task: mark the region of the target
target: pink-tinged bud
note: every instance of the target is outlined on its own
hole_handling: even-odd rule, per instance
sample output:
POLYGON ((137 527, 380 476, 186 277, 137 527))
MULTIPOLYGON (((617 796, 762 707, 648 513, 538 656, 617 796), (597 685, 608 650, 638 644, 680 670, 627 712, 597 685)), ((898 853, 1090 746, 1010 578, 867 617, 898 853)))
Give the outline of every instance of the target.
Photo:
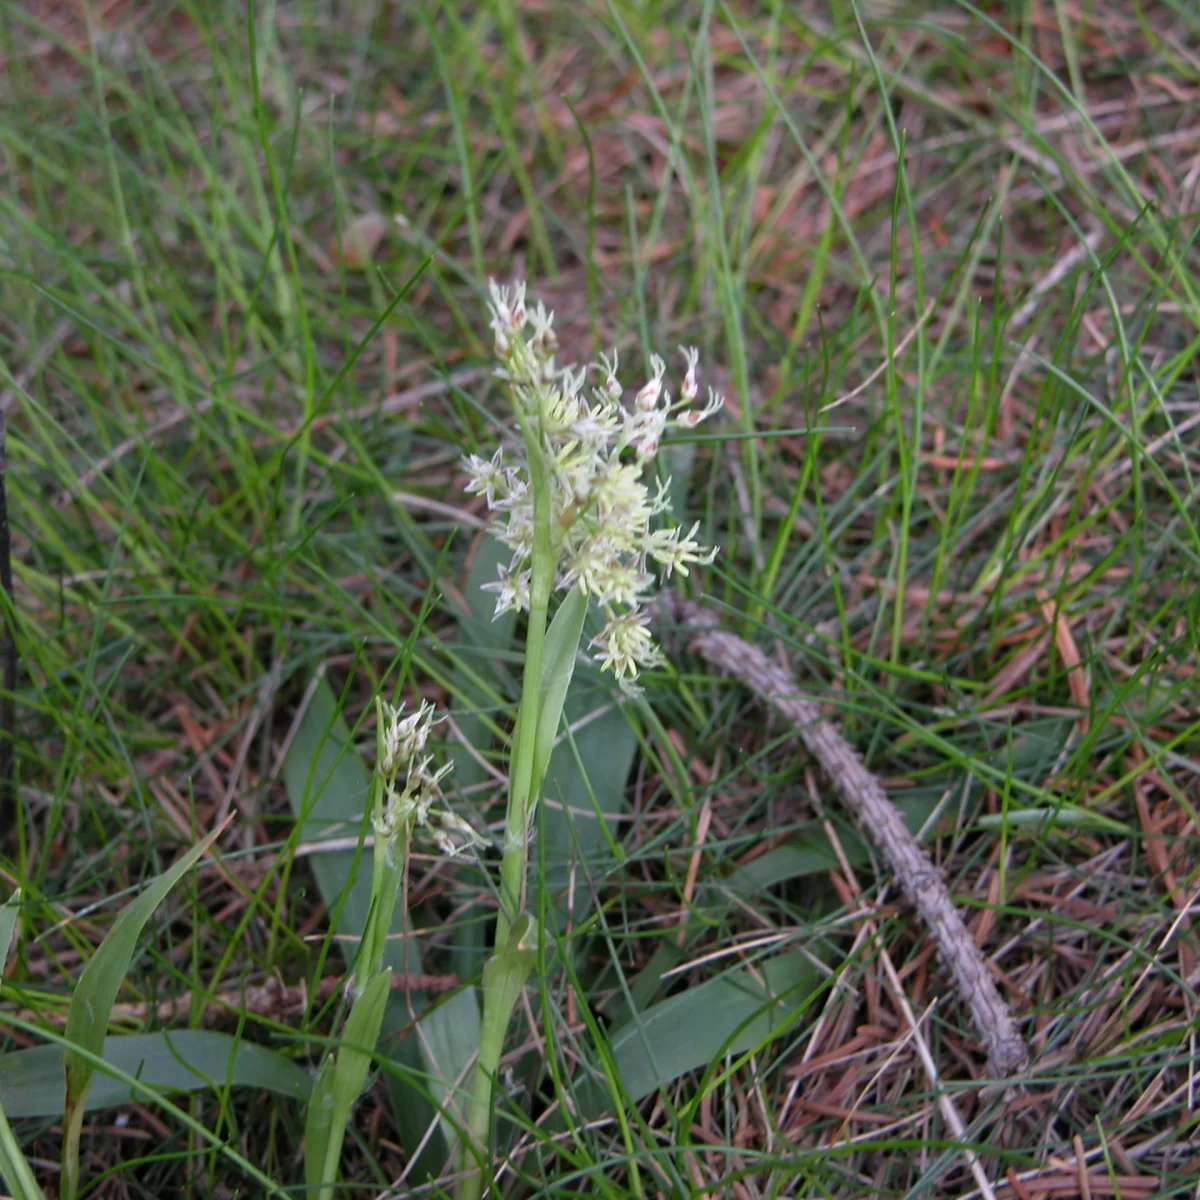
POLYGON ((513 332, 518 332, 523 328, 526 322, 526 310, 523 295, 518 295, 515 302, 509 317, 509 324, 513 332))
POLYGON ((687 402, 694 400, 698 393, 697 370, 699 353, 695 347, 681 348, 687 363, 687 370, 681 390, 682 399, 687 402))
POLYGON ((661 381, 653 378, 640 389, 635 398, 635 407, 642 411, 649 411, 655 407, 661 393, 661 381))
POLYGON ((702 413, 696 410, 690 410, 681 414, 676 420, 681 427, 690 429, 696 427, 703 418, 702 413))
POLYGON ((609 375, 606 381, 605 386, 608 396, 614 400, 619 400, 622 394, 622 389, 620 384, 614 375, 609 375))
POLYGON ((651 355, 650 361, 652 370, 652 378, 640 389, 635 398, 635 406, 638 410, 646 412, 655 408, 662 391, 663 378, 665 371, 665 362, 657 355, 651 355))
POLYGON ((501 358, 507 358, 511 350, 511 346, 507 336, 498 325, 495 332, 495 341, 494 346, 496 355, 501 358))

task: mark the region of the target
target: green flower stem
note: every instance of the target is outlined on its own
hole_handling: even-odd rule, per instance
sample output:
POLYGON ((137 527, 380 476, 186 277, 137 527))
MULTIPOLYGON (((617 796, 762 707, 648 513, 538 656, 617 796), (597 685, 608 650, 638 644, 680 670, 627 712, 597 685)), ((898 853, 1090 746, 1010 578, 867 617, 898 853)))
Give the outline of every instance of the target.
MULTIPOLYGON (((368 982, 381 968, 397 900, 403 886, 405 869, 409 848, 410 829, 407 822, 391 844, 376 831, 374 838, 369 915, 354 968, 355 993, 360 994, 368 982)), ((381 816, 386 801, 384 783, 377 772, 372 776, 373 809, 377 817, 381 816)))
POLYGON ((540 700, 543 653, 555 567, 550 508, 550 490, 538 434, 521 421, 528 452, 534 508, 534 536, 531 563, 530 604, 520 705, 514 734, 501 875, 500 903, 494 952, 503 952, 512 924, 521 912, 528 856, 528 831, 533 809, 542 781, 533 778, 540 700))
MULTIPOLYGON (((484 1175, 478 1165, 490 1146, 491 1096, 507 1029, 529 966, 513 987, 488 987, 487 971, 508 959, 510 936, 523 906, 528 857, 529 825, 543 780, 534 778, 543 656, 549 605, 555 570, 549 482, 540 444, 540 432, 529 417, 522 416, 521 423, 529 461, 534 514, 534 536, 531 560, 530 602, 521 697, 511 757, 509 792, 500 880, 500 902, 493 956, 485 971, 480 1044, 467 1105, 466 1134, 459 1159, 463 1175, 457 1190, 458 1200, 476 1200, 482 1193, 484 1175)), ((509 963, 510 976, 516 972, 509 963)))

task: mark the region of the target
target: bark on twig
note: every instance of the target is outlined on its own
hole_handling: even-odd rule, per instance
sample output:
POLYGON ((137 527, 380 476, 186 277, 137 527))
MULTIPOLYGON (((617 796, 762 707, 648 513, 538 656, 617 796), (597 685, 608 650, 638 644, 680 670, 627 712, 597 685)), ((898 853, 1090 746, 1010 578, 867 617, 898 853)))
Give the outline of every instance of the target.
POLYGON ((818 704, 801 696, 798 684, 788 672, 770 662, 761 650, 718 627, 718 615, 678 596, 670 596, 667 610, 685 629, 690 648, 714 666, 742 682, 786 718, 834 784, 842 800, 888 860, 905 893, 929 929, 988 1054, 990 1072, 999 1079, 1012 1075, 1028 1064, 1028 1052, 984 958, 953 903, 940 871, 903 821, 876 778, 865 767, 852 747, 822 716, 818 704))

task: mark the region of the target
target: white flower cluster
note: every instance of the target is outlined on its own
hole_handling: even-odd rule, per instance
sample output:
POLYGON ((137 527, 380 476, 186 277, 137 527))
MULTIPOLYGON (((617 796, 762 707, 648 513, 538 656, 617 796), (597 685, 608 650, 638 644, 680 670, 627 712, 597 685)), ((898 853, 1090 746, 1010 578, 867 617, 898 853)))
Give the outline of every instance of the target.
MULTIPOLYGON (((651 377, 625 407, 616 351, 593 365, 600 381, 588 388, 588 368, 556 367, 553 317, 540 302, 531 312, 526 306, 524 284, 505 289, 490 281, 490 313, 501 377, 508 382, 525 436, 536 438, 549 480, 552 542, 557 564, 555 587, 565 590, 577 585, 603 607, 607 624, 593 643, 598 661, 624 684, 661 660, 641 605, 653 583, 647 562, 658 562, 667 578, 674 570, 686 576, 689 563, 709 564, 717 552, 697 542, 698 522, 686 534, 678 527, 651 529, 652 520, 667 510, 667 480, 652 494, 642 478, 668 428, 691 429, 721 408, 723 399, 710 388, 704 406, 692 407, 698 395, 698 350, 683 347, 686 370, 676 402, 664 386, 666 366, 660 356, 651 356, 651 377)), ((512 455, 499 448, 490 460, 473 454, 463 463, 470 476, 466 491, 484 496, 494 516, 493 531, 513 552, 512 561, 487 588, 497 594, 496 614, 529 608, 534 526, 533 484, 524 443, 512 455)))
POLYGON ((376 768, 383 785, 382 801, 373 815, 373 833, 391 849, 405 826, 424 828, 443 854, 452 857, 465 847, 486 844, 469 824, 443 806, 432 808, 441 795, 440 782, 452 769, 451 763, 434 770, 434 757, 424 753, 434 721, 434 706, 423 701, 415 712, 405 717, 403 705, 395 706, 381 700, 377 709, 381 725, 379 733, 380 753, 376 768))

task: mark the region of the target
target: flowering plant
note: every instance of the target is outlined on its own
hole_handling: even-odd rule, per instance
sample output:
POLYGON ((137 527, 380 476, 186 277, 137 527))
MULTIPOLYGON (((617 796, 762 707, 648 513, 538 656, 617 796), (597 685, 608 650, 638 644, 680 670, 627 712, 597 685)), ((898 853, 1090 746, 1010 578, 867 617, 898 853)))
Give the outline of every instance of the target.
MULTIPOLYGON (((650 374, 626 406, 615 351, 588 367, 557 366, 553 315, 540 303, 530 310, 521 283, 507 289, 490 283, 490 312, 499 376, 510 398, 516 436, 488 457, 473 454, 464 460, 468 493, 483 496, 492 515, 491 529, 513 556, 485 588, 496 595, 496 616, 515 610, 527 614, 522 690, 509 752, 509 780, 494 949, 484 968, 479 1049, 467 1094, 458 1200, 477 1200, 483 1188, 489 1144, 493 1087, 509 1022, 536 958, 540 931, 525 908, 530 832, 580 647, 588 608, 594 602, 602 614, 602 628, 589 644, 595 660, 627 692, 635 692, 639 671, 662 662, 651 632, 646 604, 658 571, 665 577, 714 560, 715 551, 698 543, 698 523, 686 532, 666 521, 668 479, 651 488, 645 478, 669 429, 690 430, 722 407, 713 389, 699 406, 698 350, 683 348, 685 367, 677 401, 671 398, 663 359, 652 354, 650 374)), ((365 1084, 370 1057, 362 1048, 376 1045, 392 983, 384 955, 396 904, 404 902, 408 854, 414 837, 429 837, 446 856, 485 843, 468 822, 448 809, 440 788, 450 766, 438 766, 428 749, 436 715, 425 701, 410 713, 379 698, 376 703, 376 759, 370 794, 373 853, 369 914, 347 988, 348 1009, 338 1047, 325 1056, 306 1115, 306 1182, 320 1200, 331 1200, 349 1110, 365 1084)))
POLYGON ((530 310, 522 283, 509 288, 490 283, 490 313, 499 378, 506 384, 520 437, 487 458, 473 454, 464 461, 470 493, 484 496, 492 516, 492 531, 512 552, 512 560, 486 588, 496 594, 496 615, 515 610, 528 613, 522 691, 510 756, 510 774, 494 953, 484 970, 481 1040, 469 1097, 461 1162, 460 1200, 473 1200, 481 1194, 490 1127, 492 1089, 509 1020, 535 958, 537 932, 524 908, 530 829, 578 650, 588 604, 594 599, 603 613, 604 625, 591 644, 597 662, 631 692, 640 670, 661 662, 644 604, 655 582, 650 566, 656 563, 665 577, 713 561, 716 551, 697 542, 698 524, 689 529, 655 523, 667 510, 668 479, 652 491, 644 479, 668 429, 690 430, 720 409, 723 400, 710 388, 705 403, 697 408, 699 351, 684 347, 685 372, 676 402, 667 389, 665 361, 652 354, 650 376, 625 406, 616 350, 591 367, 557 366, 553 316, 540 302, 530 310), (548 616, 554 592, 565 593, 552 622, 548 616))

